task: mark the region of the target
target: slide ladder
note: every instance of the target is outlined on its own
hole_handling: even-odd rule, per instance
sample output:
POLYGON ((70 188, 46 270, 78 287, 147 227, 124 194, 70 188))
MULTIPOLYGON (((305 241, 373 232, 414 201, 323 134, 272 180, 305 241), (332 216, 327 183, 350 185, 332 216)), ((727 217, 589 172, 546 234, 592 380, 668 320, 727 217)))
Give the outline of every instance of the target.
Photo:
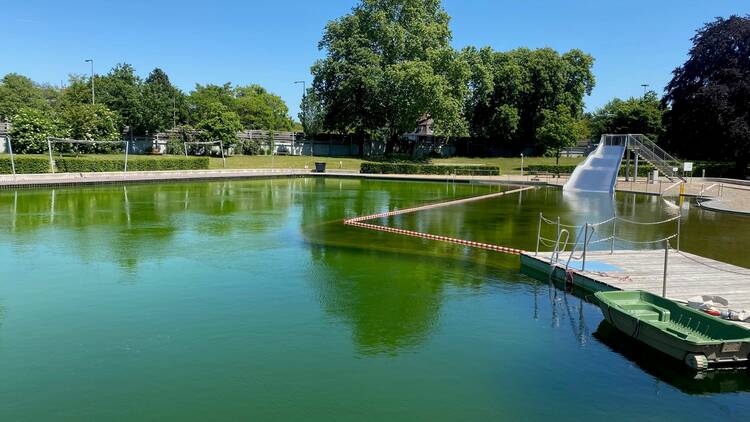
POLYGON ((661 148, 645 136, 640 134, 606 134, 601 137, 598 147, 588 156, 584 162, 576 167, 567 183, 563 187, 563 191, 609 193, 613 195, 623 157, 626 151, 631 151, 651 165, 671 181, 685 181, 679 174, 681 162, 661 148))

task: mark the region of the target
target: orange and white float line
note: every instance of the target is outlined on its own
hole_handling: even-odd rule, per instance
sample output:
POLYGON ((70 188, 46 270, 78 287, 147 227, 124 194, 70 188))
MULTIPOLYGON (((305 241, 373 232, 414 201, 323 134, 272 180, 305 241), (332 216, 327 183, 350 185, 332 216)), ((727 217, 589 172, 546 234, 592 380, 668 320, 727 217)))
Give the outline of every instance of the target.
POLYGON ((450 201, 388 212, 374 214, 347 219, 343 223, 347 225, 385 232, 399 234, 414 237, 456 244, 499 252, 518 255, 525 251, 523 250, 504 246, 461 239, 438 235, 372 224, 363 222, 374 219, 388 217, 454 205, 497 197, 530 189, 534 187, 526 187, 507 191, 450 201))

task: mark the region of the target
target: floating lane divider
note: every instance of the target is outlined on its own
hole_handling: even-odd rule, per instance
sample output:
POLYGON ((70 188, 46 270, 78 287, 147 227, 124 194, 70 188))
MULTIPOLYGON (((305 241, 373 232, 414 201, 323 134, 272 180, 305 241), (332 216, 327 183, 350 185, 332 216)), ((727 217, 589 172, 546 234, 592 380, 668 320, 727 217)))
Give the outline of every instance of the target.
POLYGON ((353 226, 373 230, 404 235, 414 237, 445 242, 510 254, 519 255, 524 252, 523 250, 499 245, 485 243, 414 231, 366 223, 364 222, 374 219, 406 214, 421 211, 477 201, 498 197, 531 189, 535 187, 525 187, 516 189, 484 195, 427 205, 399 210, 362 216, 344 220, 345 225, 353 226))

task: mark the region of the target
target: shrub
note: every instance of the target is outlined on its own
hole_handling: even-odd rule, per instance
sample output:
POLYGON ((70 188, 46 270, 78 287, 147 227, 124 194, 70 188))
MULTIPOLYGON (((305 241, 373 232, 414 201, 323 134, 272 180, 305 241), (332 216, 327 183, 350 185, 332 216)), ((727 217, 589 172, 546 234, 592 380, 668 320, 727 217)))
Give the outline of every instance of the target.
MULTIPOLYGON (((40 156, 14 156, 15 169, 17 174, 24 174, 47 173, 49 172, 49 162, 47 158, 40 156)), ((10 156, 0 157, 0 174, 12 174, 12 166, 10 156)))
POLYGON ((462 166, 440 165, 424 165, 405 163, 388 163, 362 162, 360 169, 360 173, 373 174, 421 174, 444 175, 450 174, 463 175, 500 175, 500 168, 495 166, 462 166))
MULTIPOLYGON (((189 170, 208 169, 209 165, 209 157, 129 157, 128 162, 128 171, 147 171, 170 170, 189 170)), ((64 157, 56 159, 56 167, 58 172, 70 172, 74 173, 83 172, 115 172, 122 171, 124 167, 124 158, 86 157, 64 157)))
POLYGON ((560 166, 554 165, 529 165, 524 168, 525 171, 529 173, 540 173, 563 174, 567 174, 572 173, 576 166, 574 165, 564 165, 560 166))

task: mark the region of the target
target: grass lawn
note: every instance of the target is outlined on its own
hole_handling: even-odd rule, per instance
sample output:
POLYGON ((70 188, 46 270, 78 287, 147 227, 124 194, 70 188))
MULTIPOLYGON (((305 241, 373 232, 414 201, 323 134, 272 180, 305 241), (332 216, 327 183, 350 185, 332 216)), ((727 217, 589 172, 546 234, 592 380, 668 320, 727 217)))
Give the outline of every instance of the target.
MULTIPOLYGON (((340 169, 352 171, 358 171, 363 160, 357 158, 331 157, 287 156, 234 156, 227 158, 227 168, 291 168, 295 169, 314 168, 314 162, 326 162, 329 169, 340 169)), ((479 158, 453 157, 442 159, 433 159, 432 164, 457 165, 495 166, 500 166, 502 174, 520 174, 521 158, 479 158)), ((555 164, 555 157, 529 157, 524 159, 524 166, 533 165, 550 165, 555 164)), ((583 158, 560 157, 560 165, 575 165, 581 162, 583 158)), ((220 158, 211 158, 210 168, 222 169, 222 162, 220 158)))
MULTIPOLYGON (((245 156, 240 155, 226 158, 227 168, 233 169, 258 168, 304 169, 306 165, 308 169, 314 168, 314 162, 326 162, 328 168, 333 170, 340 169, 350 171, 359 171, 360 165, 364 160, 357 158, 342 157, 278 156, 245 156)), ((520 174, 521 157, 503 158, 481 158, 453 157, 442 159, 433 159, 431 164, 456 165, 494 166, 499 166, 502 174, 520 174)), ((524 166, 535 165, 555 165, 555 157, 528 157, 524 159, 524 166)), ((86 158, 124 159, 124 154, 84 154, 80 156, 86 158)), ((559 165, 575 165, 581 162, 582 158, 561 157, 559 165)), ((209 169, 220 169, 224 167, 221 158, 210 157, 209 169)), ((145 159, 159 159, 166 156, 142 155, 131 155, 130 158, 145 159)), ((35 156, 47 158, 47 155, 40 155, 35 156)))

